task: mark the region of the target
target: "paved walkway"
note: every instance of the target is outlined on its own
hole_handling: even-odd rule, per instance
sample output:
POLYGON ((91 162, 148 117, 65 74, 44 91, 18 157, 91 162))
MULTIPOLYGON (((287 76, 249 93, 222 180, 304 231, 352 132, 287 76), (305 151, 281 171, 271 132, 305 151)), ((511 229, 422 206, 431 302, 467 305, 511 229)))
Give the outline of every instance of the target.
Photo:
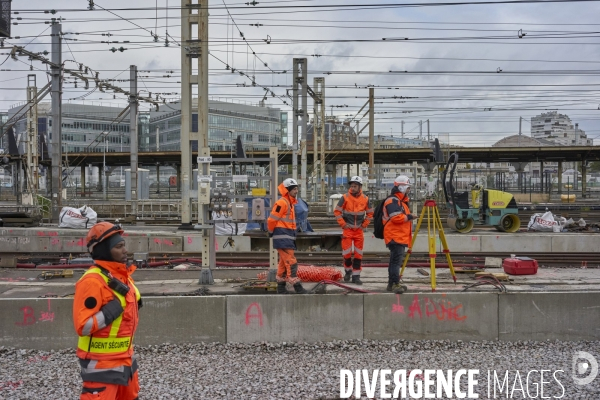
MULTIPOLYGON (((213 270, 215 284, 203 286, 199 284, 200 268, 179 271, 168 269, 139 269, 133 274, 141 294, 148 296, 173 295, 192 295, 202 293, 203 287, 207 288, 209 294, 218 295, 245 294, 251 293, 238 287, 248 279, 256 279, 258 273, 266 269, 237 269, 230 268, 213 270)), ((600 291, 600 268, 539 268, 537 275, 523 276, 511 276, 511 282, 504 282, 509 292, 533 291, 538 292, 577 291, 600 291)), ((41 281, 36 278, 43 271, 37 270, 13 269, 0 269, 0 298, 67 297, 73 295, 75 283, 85 270, 74 270, 74 278, 57 278, 50 280, 41 281)), ((455 292, 463 290, 465 286, 475 282, 472 273, 457 273, 458 282, 454 285, 448 269, 440 268, 437 272, 437 292, 455 292)), ((361 277, 364 283, 362 286, 348 285, 374 292, 384 292, 387 281, 387 268, 365 268, 361 277)), ((407 268, 404 278, 405 284, 411 292, 431 292, 429 277, 423 276, 414 268, 407 268)), ((469 289, 469 291, 496 291, 495 287, 487 285, 469 289)), ((346 290, 328 285, 327 293, 338 293, 346 290)), ((488 268, 486 272, 504 272, 499 268, 488 268)), ((305 283, 305 288, 312 289, 317 283, 305 283)))

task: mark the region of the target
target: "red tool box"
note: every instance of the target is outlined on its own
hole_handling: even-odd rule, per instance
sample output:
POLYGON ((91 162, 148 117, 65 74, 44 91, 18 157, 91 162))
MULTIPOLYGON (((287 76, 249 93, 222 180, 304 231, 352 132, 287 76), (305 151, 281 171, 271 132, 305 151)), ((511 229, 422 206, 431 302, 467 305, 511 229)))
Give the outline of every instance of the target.
POLYGON ((516 257, 512 258, 507 258, 503 260, 503 268, 506 273, 512 275, 532 275, 537 273, 538 268, 538 264, 536 260, 528 257, 516 257))

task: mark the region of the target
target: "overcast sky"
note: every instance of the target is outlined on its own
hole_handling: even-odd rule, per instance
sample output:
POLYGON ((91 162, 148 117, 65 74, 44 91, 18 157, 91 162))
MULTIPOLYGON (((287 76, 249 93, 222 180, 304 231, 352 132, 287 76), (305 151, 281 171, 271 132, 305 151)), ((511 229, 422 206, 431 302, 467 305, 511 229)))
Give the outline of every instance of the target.
MULTIPOLYGON (((315 77, 326 77, 326 113, 353 119, 368 97, 367 85, 375 85, 376 134, 400 136, 403 120, 405 137, 416 138, 419 133, 419 120, 423 121, 423 135, 427 135, 426 119, 430 121, 430 134, 456 145, 488 146, 505 136, 519 133, 519 117, 523 117, 523 134, 530 135, 530 118, 543 112, 554 110, 567 114, 592 138, 600 139, 600 86, 599 3, 594 1, 514 4, 480 4, 433 6, 435 2, 413 1, 411 7, 399 7, 409 2, 377 1, 301 0, 261 1, 255 7, 240 0, 210 1, 210 95, 213 99, 257 103, 269 89, 269 105, 292 111, 285 90, 291 87, 292 58, 307 57, 310 87, 315 77), (252 87, 252 78, 238 75, 237 70, 254 77, 257 87, 252 87), (234 66, 236 73, 226 70, 226 65, 234 66)), ((17 0, 12 2, 13 18, 12 35, 22 38, 5 40, 5 46, 17 44, 36 52, 50 50, 50 26, 44 23, 52 17, 63 17, 62 29, 67 40, 63 46, 63 59, 82 63, 100 72, 100 79, 129 79, 129 65, 136 64, 141 72, 138 88, 176 100, 180 92, 180 2, 161 0, 95 0, 95 10, 89 12, 87 0, 17 0), (113 53, 108 49, 122 46, 128 50, 113 53), (58 10, 55 15, 43 13, 50 9, 58 10), (99 42, 107 40, 120 42, 111 44, 99 42), (150 33, 158 35, 156 43, 150 33)), ((32 64, 40 87, 47 82, 44 65, 36 61, 5 59, 9 49, 3 49, 0 60, 0 111, 26 99, 25 88, 32 64)), ((64 101, 81 102, 100 101, 120 106, 126 104, 124 96, 85 90, 80 81, 77 90, 71 78, 65 84, 64 101)), ((128 90, 129 82, 114 82, 128 90)))

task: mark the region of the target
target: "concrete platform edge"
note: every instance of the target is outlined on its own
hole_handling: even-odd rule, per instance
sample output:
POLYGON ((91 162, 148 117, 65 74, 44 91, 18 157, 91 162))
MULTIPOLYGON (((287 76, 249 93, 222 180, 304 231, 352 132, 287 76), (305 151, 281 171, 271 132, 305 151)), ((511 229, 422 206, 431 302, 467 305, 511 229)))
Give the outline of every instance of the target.
MULTIPOLYGON (((137 345, 151 345, 165 343, 234 342, 311 342, 356 339, 388 340, 395 339, 418 340, 567 340, 600 340, 600 315, 596 310, 600 301, 600 292, 569 292, 547 293, 522 292, 506 294, 484 293, 467 293, 336 295, 246 295, 191 297, 145 297, 136 339, 137 345)), ((77 339, 72 324, 72 300, 56 298, 32 298, 28 299, 0 299, 0 346, 46 350, 74 348, 77 339)))

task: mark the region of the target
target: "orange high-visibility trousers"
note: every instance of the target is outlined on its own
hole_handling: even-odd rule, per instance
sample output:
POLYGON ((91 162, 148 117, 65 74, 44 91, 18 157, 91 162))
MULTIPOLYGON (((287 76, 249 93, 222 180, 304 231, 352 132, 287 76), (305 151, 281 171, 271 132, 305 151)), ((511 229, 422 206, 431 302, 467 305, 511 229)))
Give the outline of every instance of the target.
POLYGON ((352 270, 353 275, 360 275, 362 268, 362 264, 364 241, 364 233, 362 229, 348 229, 343 229, 342 242, 342 253, 344 260, 344 267, 346 271, 352 270), (352 246, 354 243, 354 254, 352 251, 352 246))
POLYGON ((96 382, 83 382, 83 388, 80 396, 80 400, 137 400, 139 391, 138 370, 132 376, 127 386, 96 382))
POLYGON ((279 256, 279 261, 277 273, 276 278, 277 282, 288 282, 292 284, 292 285, 300 282, 301 280, 297 277, 298 265, 297 261, 295 257, 293 249, 277 249, 279 256))

